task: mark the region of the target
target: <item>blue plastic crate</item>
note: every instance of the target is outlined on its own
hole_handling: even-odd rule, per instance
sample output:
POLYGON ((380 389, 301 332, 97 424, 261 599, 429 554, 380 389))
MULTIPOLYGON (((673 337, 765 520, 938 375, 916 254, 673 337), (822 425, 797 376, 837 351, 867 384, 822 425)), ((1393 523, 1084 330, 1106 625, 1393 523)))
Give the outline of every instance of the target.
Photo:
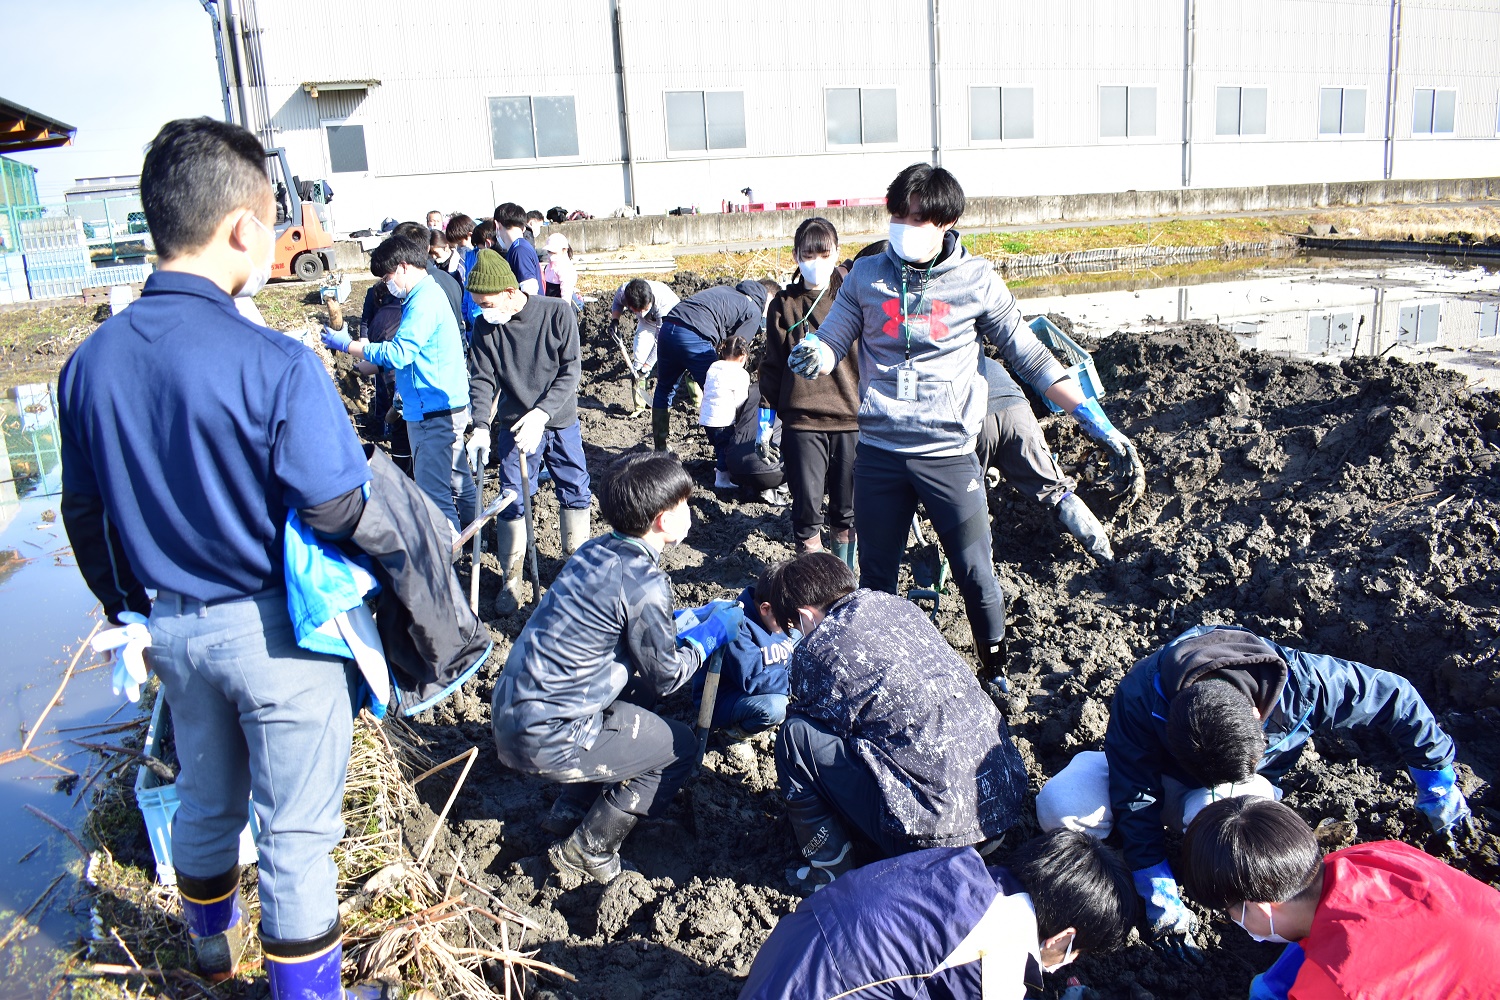
MULTIPOLYGON (((1090 354, 1064 333, 1044 316, 1039 316, 1028 324, 1041 342, 1064 356, 1069 364, 1067 371, 1077 379, 1086 398, 1100 398, 1105 394, 1090 354)), ((1064 412, 1061 407, 1045 397, 1043 398, 1051 412, 1064 412)))

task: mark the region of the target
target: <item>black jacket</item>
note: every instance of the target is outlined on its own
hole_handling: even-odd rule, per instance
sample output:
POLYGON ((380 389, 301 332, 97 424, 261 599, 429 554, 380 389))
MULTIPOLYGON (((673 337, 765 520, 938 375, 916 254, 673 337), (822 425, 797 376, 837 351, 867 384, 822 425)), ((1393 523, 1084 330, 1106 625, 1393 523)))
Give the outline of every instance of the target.
MULTIPOLYGON (((759 429, 759 413, 761 406, 761 397, 758 384, 752 383, 748 395, 735 412, 734 421, 725 438, 720 438, 718 446, 723 454, 726 471, 733 476, 761 476, 781 471, 782 465, 771 465, 762 461, 756 449, 756 441, 759 429)), ((782 424, 778 421, 772 430, 772 443, 779 448, 782 440, 782 424)))
POLYGON ((429 257, 426 266, 427 273, 433 277, 437 285, 442 289, 448 300, 457 320, 460 332, 467 326, 462 305, 463 288, 457 277, 443 268, 429 257))
POLYGON ((690 681, 702 662, 692 645, 677 646, 669 579, 658 566, 658 553, 640 539, 613 533, 589 540, 568 560, 515 642, 492 696, 492 720, 499 758, 508 767, 556 780, 578 780, 577 753, 592 746, 602 728, 602 712, 619 697, 633 676, 643 684, 648 694, 663 697, 690 681))
POLYGON ((470 406, 475 429, 486 429, 492 424, 491 407, 495 407, 494 421, 506 428, 534 407, 548 413, 548 429, 566 428, 577 421, 577 394, 581 376, 579 337, 576 313, 571 303, 539 296, 528 296, 525 306, 508 322, 499 328, 480 317, 475 322, 471 351, 470 406))
POLYGON ((739 335, 749 344, 759 331, 768 292, 759 282, 744 281, 733 287, 725 285, 706 289, 680 302, 663 320, 664 327, 673 325, 690 329, 717 347, 726 336, 739 335))
POLYGON ((1162 814, 1163 774, 1193 788, 1201 785, 1171 755, 1165 737, 1171 699, 1183 688, 1211 674, 1243 690, 1261 711, 1268 745, 1258 771, 1276 782, 1295 762, 1314 731, 1374 726, 1391 736, 1409 767, 1432 770, 1452 762, 1455 747, 1409 682, 1398 675, 1352 661, 1285 648, 1234 626, 1196 626, 1137 663, 1120 683, 1113 700, 1105 741, 1114 824, 1123 836, 1125 860, 1133 871, 1150 867, 1166 859, 1162 814))

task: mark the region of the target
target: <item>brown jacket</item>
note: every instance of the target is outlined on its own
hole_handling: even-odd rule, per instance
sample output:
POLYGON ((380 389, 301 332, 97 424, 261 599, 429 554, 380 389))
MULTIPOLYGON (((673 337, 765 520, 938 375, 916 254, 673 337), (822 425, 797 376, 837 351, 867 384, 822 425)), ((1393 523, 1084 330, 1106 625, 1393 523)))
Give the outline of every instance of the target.
POLYGON ((856 415, 860 406, 858 348, 854 345, 829 375, 810 380, 798 376, 787 368, 786 361, 790 351, 821 323, 831 308, 842 282, 841 276, 835 272, 820 300, 817 291, 808 289, 799 274, 770 304, 767 320, 765 351, 759 367, 759 384, 763 407, 773 408, 786 429, 826 432, 853 432, 858 430, 856 415))

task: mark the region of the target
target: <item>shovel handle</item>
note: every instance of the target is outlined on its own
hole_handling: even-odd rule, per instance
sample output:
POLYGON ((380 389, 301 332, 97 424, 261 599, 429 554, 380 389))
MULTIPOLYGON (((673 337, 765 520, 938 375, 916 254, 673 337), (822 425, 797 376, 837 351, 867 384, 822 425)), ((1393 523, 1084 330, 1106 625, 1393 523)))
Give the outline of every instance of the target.
POLYGON ((720 681, 723 659, 722 655, 713 655, 706 665, 707 669, 698 718, 698 762, 700 766, 706 750, 707 740, 712 727, 712 722, 720 681))

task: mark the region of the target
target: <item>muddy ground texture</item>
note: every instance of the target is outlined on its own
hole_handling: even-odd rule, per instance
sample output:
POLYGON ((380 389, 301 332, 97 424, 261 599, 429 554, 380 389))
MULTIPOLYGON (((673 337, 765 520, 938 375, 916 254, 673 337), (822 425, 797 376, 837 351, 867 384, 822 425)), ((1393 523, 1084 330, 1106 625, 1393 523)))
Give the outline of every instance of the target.
MULTIPOLYGON (((1482 880, 1500 886, 1500 667, 1495 640, 1500 629, 1500 397, 1468 392, 1460 375, 1372 358, 1317 365, 1239 349, 1233 336, 1215 327, 1187 325, 1155 333, 1120 333, 1093 347, 1111 418, 1138 444, 1150 490, 1138 506, 1121 512, 1101 479, 1102 457, 1069 418, 1042 418, 1048 439, 1089 503, 1112 526, 1117 563, 1101 568, 1040 507, 1003 486, 991 494, 996 558, 1010 603, 1009 693, 984 680, 1014 728, 1035 790, 1077 752, 1101 747, 1114 686, 1136 660, 1198 622, 1236 623, 1293 647, 1358 659, 1409 676, 1458 743, 1460 781, 1474 810, 1479 835, 1448 855, 1411 808, 1412 789, 1399 758, 1379 734, 1350 739, 1316 738, 1284 783, 1288 802, 1315 826, 1326 819, 1329 845, 1396 837, 1426 848, 1482 880)), ((562 892, 544 859, 550 839, 537 825, 558 789, 504 769, 493 755, 488 703, 493 681, 527 614, 492 615, 500 567, 485 553, 481 607, 498 644, 482 675, 414 725, 438 761, 477 745, 482 752, 437 842, 436 858, 460 854, 491 892, 542 927, 539 957, 575 974, 576 984, 541 978, 531 995, 538 998, 732 998, 774 923, 798 904, 783 876, 795 853, 765 737, 747 768, 711 744, 703 769, 662 820, 640 823, 622 852, 639 870, 610 885, 562 892)), ((682 403, 673 408, 671 444, 695 479, 693 532, 663 558, 679 605, 696 605, 740 590, 766 566, 793 554, 788 511, 713 490, 712 450, 682 403)), ((1280 946, 1256 944, 1215 915, 1200 910, 1209 960, 1201 969, 1175 966, 1138 941, 1118 954, 1080 960, 1067 971, 1108 999, 1243 996, 1251 976, 1273 962, 1280 946)), ((615 455, 649 445, 649 414, 629 415, 629 384, 600 302, 584 313, 580 411, 590 470, 597 478, 615 455)), ((543 582, 561 568, 556 500, 544 487, 535 506, 543 582)), ((405 823, 411 843, 422 844, 452 785, 438 776, 418 787, 425 806, 405 823)), ((943 599, 936 624, 960 653, 977 663, 957 595, 943 599)), ((1037 830, 1029 802, 1001 854, 1037 830)), ((678 694, 664 711, 690 721, 692 704, 678 694)), ((686 273, 673 282, 684 296, 706 283, 686 273)), ((1067 977, 1049 977, 1047 996, 1058 996, 1067 977)), ((347 399, 364 398, 357 385, 340 377, 347 399)))

